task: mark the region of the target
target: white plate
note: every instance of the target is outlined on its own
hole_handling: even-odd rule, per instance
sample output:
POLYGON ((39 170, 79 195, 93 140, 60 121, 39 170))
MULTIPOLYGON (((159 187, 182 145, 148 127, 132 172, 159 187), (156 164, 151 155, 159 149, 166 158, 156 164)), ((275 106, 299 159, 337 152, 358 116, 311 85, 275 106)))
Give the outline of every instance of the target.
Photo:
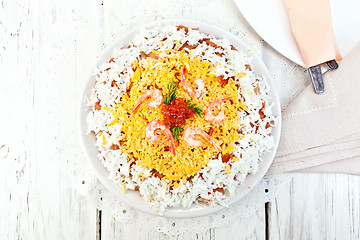
MULTIPOLYGON (((287 12, 285 5, 283 0, 234 0, 239 9, 248 22, 254 29, 266 42, 283 55, 294 62, 305 67, 304 63, 297 45, 295 39, 292 34, 287 12)), ((332 18, 333 26, 337 43, 339 50, 343 57, 354 47, 356 43, 360 41, 360 0, 330 0, 332 18)))
MULTIPOLYGON (((80 115, 79 118, 80 134, 85 152, 96 174, 102 183, 123 201, 135 208, 151 214, 158 214, 156 209, 148 205, 137 191, 129 191, 124 195, 121 188, 108 179, 109 173, 97 157, 98 151, 95 145, 95 134, 87 134, 88 125, 86 121, 87 116, 90 110, 86 105, 84 99, 90 94, 90 90, 94 87, 95 81, 95 77, 91 74, 83 90, 81 97, 80 115)), ((275 140, 275 146, 270 153, 263 155, 262 160, 259 166, 259 172, 253 175, 247 176, 245 183, 237 188, 236 193, 228 202, 229 205, 233 204, 246 194, 250 192, 263 177, 267 171, 275 155, 280 136, 281 122, 281 117, 280 102, 270 75, 264 64, 254 56, 252 64, 255 74, 265 76, 270 86, 270 94, 274 102, 273 113, 279 119, 278 124, 273 130, 272 134, 275 140)), ((151 23, 143 27, 151 28, 158 24, 174 23, 183 25, 194 28, 199 28, 200 32, 211 34, 218 38, 227 38, 236 48, 241 49, 248 53, 248 48, 233 35, 221 29, 208 24, 191 20, 175 19, 151 23)), ((224 207, 219 205, 214 207, 211 207, 204 204, 194 204, 189 208, 168 208, 164 213, 165 217, 181 218, 196 217, 206 215, 223 209, 224 207)), ((126 35, 125 35, 105 51, 97 63, 97 65, 109 60, 115 48, 121 45, 126 46, 133 38, 136 33, 140 30, 137 29, 126 35)))

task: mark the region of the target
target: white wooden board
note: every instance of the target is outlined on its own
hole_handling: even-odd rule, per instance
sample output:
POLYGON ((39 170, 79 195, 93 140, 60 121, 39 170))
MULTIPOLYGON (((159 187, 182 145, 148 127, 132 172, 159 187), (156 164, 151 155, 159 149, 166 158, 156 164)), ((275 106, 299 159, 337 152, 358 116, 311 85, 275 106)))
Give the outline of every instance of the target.
MULTIPOLYGON (((112 216, 104 212, 100 215, 91 203, 76 192, 74 188, 74 180, 82 177, 77 169, 86 165, 77 134, 77 107, 81 88, 98 55, 101 51, 104 40, 103 32, 111 32, 113 25, 104 26, 104 2, 100 0, 61 1, 49 0, 11 0, 0 3, 0 95, 0 211, 2 215, 0 222, 0 239, 98 239, 143 239, 319 239, 360 239, 360 177, 342 175, 296 174, 290 183, 284 187, 270 204, 259 209, 256 215, 236 222, 224 229, 212 229, 202 234, 182 234, 178 236, 167 236, 161 233, 144 231, 140 225, 118 223, 112 216)), ((199 11, 199 7, 186 4, 178 12, 176 17, 185 17, 203 20, 229 29, 236 24, 246 27, 246 23, 231 0, 223 1, 211 0, 209 4, 202 7, 207 11, 199 11)), ((299 67, 284 64, 280 66, 275 64, 280 56, 265 43, 256 46, 257 50, 275 77, 279 79, 289 77, 300 78, 305 75, 299 67)), ((248 27, 250 42, 257 38, 256 34, 248 27)), ((288 87, 278 83, 277 87, 285 91, 291 91, 288 87)), ((309 80, 299 80, 299 89, 309 80)), ((284 107, 288 99, 283 98, 284 107)))

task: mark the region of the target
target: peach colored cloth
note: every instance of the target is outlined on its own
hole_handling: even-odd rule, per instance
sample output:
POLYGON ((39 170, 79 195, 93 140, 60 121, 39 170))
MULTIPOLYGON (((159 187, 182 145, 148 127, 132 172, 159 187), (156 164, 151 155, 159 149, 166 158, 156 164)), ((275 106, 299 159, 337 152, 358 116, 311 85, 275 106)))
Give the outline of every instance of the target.
POLYGON ((342 59, 337 46, 333 29, 330 8, 329 0, 284 0, 288 11, 291 27, 299 48, 303 59, 308 68, 312 66, 320 64, 333 59, 340 60, 342 59))
POLYGON ((282 131, 278 151, 273 163, 268 171, 268 175, 272 174, 292 171, 301 172, 324 172, 356 174, 360 175, 360 96, 359 92, 360 88, 360 41, 355 48, 339 63, 339 69, 333 71, 329 71, 324 74, 324 83, 327 90, 324 94, 320 95, 313 94, 313 89, 311 85, 307 86, 299 96, 297 96, 283 112, 282 131))

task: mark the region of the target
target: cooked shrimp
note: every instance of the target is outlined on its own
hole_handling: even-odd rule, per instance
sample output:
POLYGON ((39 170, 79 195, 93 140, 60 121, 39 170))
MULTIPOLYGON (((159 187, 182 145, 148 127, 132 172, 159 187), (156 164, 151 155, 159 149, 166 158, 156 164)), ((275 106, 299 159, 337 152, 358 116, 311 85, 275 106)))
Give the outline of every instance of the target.
POLYGON ((221 150, 220 148, 212 137, 204 131, 200 129, 193 127, 188 127, 184 132, 183 137, 187 145, 194 147, 198 147, 203 145, 203 142, 200 140, 194 139, 195 135, 199 135, 203 137, 208 141, 216 148, 219 150, 221 150))
POLYGON ((156 133, 156 129, 157 131, 159 129, 163 131, 169 140, 169 147, 172 154, 175 155, 175 152, 174 139, 171 132, 167 126, 158 120, 152 120, 146 127, 146 131, 145 129, 146 137, 152 142, 159 142, 160 140, 160 139, 156 133))
POLYGON ((204 95, 205 91, 205 85, 202 79, 198 78, 197 77, 194 81, 194 83, 196 83, 198 87, 196 90, 191 89, 191 87, 187 84, 186 79, 186 68, 184 67, 181 72, 181 82, 185 91, 189 94, 188 95, 196 99, 199 99, 204 95))
POLYGON ((210 104, 205 111, 204 117, 206 121, 207 121, 213 124, 220 123, 225 117, 224 111, 222 111, 216 116, 215 117, 212 113, 212 109, 219 104, 226 101, 230 100, 233 97, 226 97, 228 98, 224 98, 218 99, 211 103, 210 104))
POLYGON ((158 107, 162 104, 163 100, 163 98, 160 90, 156 89, 154 89, 148 91, 139 98, 139 99, 132 110, 133 113, 136 113, 138 110, 140 106, 148 97, 152 97, 152 101, 147 105, 154 108, 158 107))

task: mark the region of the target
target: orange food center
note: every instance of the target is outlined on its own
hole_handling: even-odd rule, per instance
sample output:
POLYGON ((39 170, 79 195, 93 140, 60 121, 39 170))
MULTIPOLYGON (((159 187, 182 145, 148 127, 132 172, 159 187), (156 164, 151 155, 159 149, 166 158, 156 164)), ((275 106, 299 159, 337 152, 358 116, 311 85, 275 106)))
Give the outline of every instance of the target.
MULTIPOLYGON (((234 143, 239 140, 239 128, 241 124, 239 116, 239 111, 247 110, 242 98, 238 93, 238 87, 233 78, 229 78, 226 84, 218 80, 220 78, 214 74, 212 63, 195 56, 182 50, 178 51, 170 49, 165 52, 152 51, 154 55, 166 53, 166 58, 149 57, 141 61, 133 63, 134 73, 128 85, 127 93, 122 96, 122 101, 108 111, 112 112, 114 119, 110 124, 120 124, 122 133, 118 138, 120 149, 129 156, 129 161, 140 166, 153 169, 152 173, 176 187, 181 181, 185 182, 197 173, 212 158, 220 153, 231 157, 230 162, 239 160, 229 154, 234 150, 234 143), (155 120, 159 120, 170 128, 179 128, 178 136, 175 140, 176 155, 173 155, 169 150, 169 140, 160 129, 155 132, 162 141, 156 142, 150 142, 146 135, 146 125, 155 120), (143 102, 136 113, 132 113, 133 108, 141 96, 152 89, 159 89, 164 97, 168 92, 171 81, 177 85, 177 97, 169 103, 156 107, 150 107, 149 103, 154 100, 151 96, 143 102), (219 150, 203 137, 197 135, 193 138, 202 141, 202 146, 195 147, 189 146, 183 138, 183 132, 190 127, 197 128, 205 132, 213 138, 221 150, 219 150), (205 84, 205 92, 202 97, 198 99, 190 97, 184 88, 180 79, 180 72, 185 66, 187 71, 186 75, 187 83, 193 90, 199 86, 194 83, 194 79, 200 78, 205 84), (223 102, 214 108, 212 112, 215 117, 222 110, 225 117, 220 123, 211 123, 205 120, 203 114, 207 107, 215 100, 232 96, 231 101, 223 102), (189 107, 191 101, 191 106, 195 106, 202 114, 196 114, 193 108, 189 107)), ((232 170, 227 168, 225 172, 229 173, 232 170)), ((243 73, 233 73, 237 76, 243 73)))
POLYGON ((186 119, 189 119, 195 116, 195 112, 193 108, 189 108, 187 103, 186 103, 184 99, 180 98, 176 98, 167 105, 165 104, 162 106, 161 111, 164 116, 164 123, 171 128, 176 127, 180 127, 186 123, 186 119))

